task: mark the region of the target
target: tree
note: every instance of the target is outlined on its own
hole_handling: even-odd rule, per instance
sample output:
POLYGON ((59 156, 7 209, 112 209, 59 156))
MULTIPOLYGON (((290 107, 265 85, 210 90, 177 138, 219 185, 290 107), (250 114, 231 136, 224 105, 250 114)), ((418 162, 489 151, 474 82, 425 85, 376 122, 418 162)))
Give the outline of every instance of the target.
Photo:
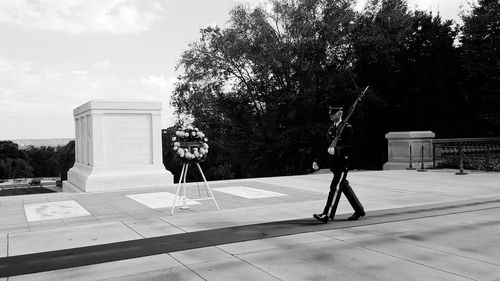
POLYGON ((231 167, 235 177, 263 176, 298 173, 307 169, 312 148, 323 136, 327 120, 326 111, 327 103, 337 101, 353 91, 354 84, 348 70, 352 67, 353 53, 350 41, 350 31, 355 14, 352 9, 353 1, 289 0, 271 2, 272 8, 267 10, 261 7, 251 8, 239 4, 231 12, 230 27, 223 29, 216 27, 209 27, 201 30, 201 37, 199 41, 190 45, 188 50, 183 53, 179 66, 184 70, 174 92, 173 103, 179 114, 191 114, 195 119, 195 125, 206 132, 211 139, 211 144, 219 147, 215 167, 231 167))
POLYGON ((482 136, 497 136, 500 132, 500 114, 498 110, 500 105, 500 4, 497 0, 479 0, 478 5, 474 6, 471 12, 462 16, 464 24, 462 28, 460 37, 462 62, 464 69, 466 81, 467 99, 468 104, 467 111, 472 120, 470 128, 475 134, 482 136))
POLYGON ((60 146, 56 147, 44 146, 38 147, 30 146, 25 150, 28 155, 30 160, 29 162, 33 169, 33 177, 60 177, 60 165, 58 159, 58 151, 62 149, 60 146))
POLYGON ((70 168, 73 167, 75 160, 75 141, 73 140, 63 147, 58 147, 56 157, 57 162, 59 166, 59 174, 61 178, 62 181, 67 180, 67 173, 70 168))
POLYGON ((356 129, 359 154, 370 155, 362 161, 377 158, 380 166, 381 154, 386 153, 385 134, 390 131, 433 130, 440 137, 464 137, 496 134, 500 129, 498 107, 499 72, 498 35, 499 26, 497 1, 482 0, 472 12, 464 17, 464 27, 460 30, 450 21, 443 21, 439 15, 409 9, 406 0, 370 0, 363 12, 357 13, 352 9, 354 1, 300 0, 273 0, 269 9, 239 5, 231 11, 230 25, 226 28, 210 27, 201 30, 201 38, 184 52, 178 66, 183 72, 175 88, 173 102, 179 115, 187 114, 195 118, 194 125, 204 130, 218 150, 212 164, 221 171, 230 170, 235 177, 267 176, 299 173, 308 170, 312 155, 322 155, 327 144, 324 132, 328 125, 327 106, 333 104, 350 106, 365 85, 370 85, 370 90, 350 121, 356 129), (467 119, 458 117, 467 111, 467 119), (461 48, 456 45, 457 39, 461 39, 461 48))
POLYGON ((19 149, 17 144, 10 141, 0 141, 0 178, 5 179, 12 179, 18 177, 31 177, 33 169, 28 163, 29 159, 28 155, 23 151, 19 149))
POLYGON ((372 0, 358 21, 354 46, 356 51, 357 60, 355 64, 355 70, 359 80, 371 85, 375 90, 369 98, 369 108, 364 107, 365 114, 375 118, 368 118, 361 123, 365 126, 362 131, 381 139, 385 133, 392 131, 431 130, 442 136, 456 136, 458 130, 466 131, 466 127, 460 127, 460 122, 452 122, 464 107, 463 91, 461 89, 461 72, 458 53, 453 44, 457 34, 450 21, 442 21, 440 17, 425 12, 409 10, 406 1, 398 0, 386 0, 382 1, 372 0))

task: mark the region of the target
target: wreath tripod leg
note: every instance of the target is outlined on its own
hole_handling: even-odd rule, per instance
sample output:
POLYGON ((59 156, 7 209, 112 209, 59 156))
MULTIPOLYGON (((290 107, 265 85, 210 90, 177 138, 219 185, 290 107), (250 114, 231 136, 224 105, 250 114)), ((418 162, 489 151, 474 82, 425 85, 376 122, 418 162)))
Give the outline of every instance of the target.
POLYGON ((199 164, 200 163, 196 163, 197 166, 199 171, 202 176, 205 186, 206 189, 213 201, 217 209, 217 210, 221 210, 220 209, 217 203, 209 185, 199 164))
POLYGON ((185 163, 186 168, 185 170, 183 182, 182 188, 182 192, 183 206, 180 207, 181 210, 187 210, 191 208, 187 205, 186 190, 186 179, 189 166, 189 163, 185 163))
POLYGON ((180 197, 181 190, 183 187, 183 182, 184 176, 186 169, 186 163, 183 164, 183 165, 179 179, 178 186, 174 199, 172 206, 171 213, 171 215, 173 215, 176 202, 177 202, 177 198, 180 197))

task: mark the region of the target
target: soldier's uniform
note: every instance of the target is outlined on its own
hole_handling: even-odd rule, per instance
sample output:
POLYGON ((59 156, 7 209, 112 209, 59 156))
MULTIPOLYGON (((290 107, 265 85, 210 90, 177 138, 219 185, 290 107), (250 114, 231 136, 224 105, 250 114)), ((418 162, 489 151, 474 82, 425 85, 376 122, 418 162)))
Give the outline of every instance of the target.
MULTIPOLYGON (((333 155, 328 154, 328 161, 329 167, 333 174, 333 178, 330 186, 330 190, 324 210, 322 214, 314 214, 315 218, 326 223, 328 221, 328 217, 333 218, 335 210, 331 210, 333 200, 337 194, 337 186, 341 181, 340 188, 356 213, 348 219, 350 220, 355 220, 365 215, 364 209, 349 183, 346 179, 349 167, 349 157, 352 151, 353 145, 353 127, 348 123, 339 138, 333 155)), ((339 129, 345 122, 340 120, 339 124, 332 124, 327 133, 327 137, 330 144, 335 138, 339 129)))

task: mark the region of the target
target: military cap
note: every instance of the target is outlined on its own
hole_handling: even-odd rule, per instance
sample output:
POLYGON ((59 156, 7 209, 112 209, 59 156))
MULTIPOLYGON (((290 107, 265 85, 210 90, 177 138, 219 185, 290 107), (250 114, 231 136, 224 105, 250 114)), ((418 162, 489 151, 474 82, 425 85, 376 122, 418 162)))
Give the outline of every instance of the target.
POLYGON ((342 111, 343 110, 343 106, 329 106, 329 114, 333 114, 339 111, 342 111))

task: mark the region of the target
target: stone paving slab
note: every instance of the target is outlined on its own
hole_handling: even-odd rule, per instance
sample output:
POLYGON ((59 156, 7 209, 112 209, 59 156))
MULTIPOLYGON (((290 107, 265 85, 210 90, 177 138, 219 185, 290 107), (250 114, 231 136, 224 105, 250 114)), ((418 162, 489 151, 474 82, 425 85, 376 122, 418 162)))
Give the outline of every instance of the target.
MULTIPOLYGON (((152 271, 163 270, 183 266, 168 254, 163 254, 136 259, 130 259, 107 263, 88 266, 84 266, 73 268, 54 271, 49 271, 40 273, 17 276, 9 277, 9 281, 48 281, 61 280, 82 281, 97 280, 112 279, 123 280, 122 277, 129 275, 143 276, 142 274, 152 271)), ((148 280, 141 277, 139 280, 148 280)))
POLYGON ((90 224, 99 223, 99 220, 94 216, 84 216, 82 217, 75 217, 61 219, 66 226, 70 227, 71 226, 85 225, 90 224))
POLYGON ((154 237, 174 234, 183 233, 184 231, 163 220, 159 218, 148 218, 144 219, 133 219, 122 222, 125 224, 143 237, 147 238, 148 237, 154 237))
MULTIPOLYGON (((487 209, 500 208, 500 198, 492 198, 488 201, 480 200, 471 200, 456 202, 452 204, 444 204, 421 206, 370 212, 368 217, 356 222, 344 221, 347 216, 339 216, 337 222, 326 224, 321 224, 311 218, 226 228, 197 232, 135 240, 109 244, 63 250, 43 254, 29 255, 0 259, 6 265, 2 267, 0 262, 0 274, 15 274, 37 272, 50 269, 54 270, 89 264, 96 262, 101 263, 125 259, 198 248, 227 243, 257 240, 268 237, 283 237, 294 234, 320 232, 327 229, 334 229, 350 227, 354 229, 364 226, 387 224, 404 221, 419 220, 426 218, 430 219, 445 215, 468 212, 481 211, 487 209), (69 255, 72 259, 66 260, 69 255), (27 265, 31 265, 28 269, 27 265)), ((419 236, 413 234, 404 238, 414 238, 419 236)), ((324 233, 324 237, 331 237, 324 233)))
POLYGON ((247 262, 235 257, 225 258, 225 259, 189 265, 188 268, 205 280, 221 281, 245 280, 255 280, 264 281, 271 280, 273 281, 280 280, 267 272, 247 262))
POLYGON ((237 255, 237 257, 282 280, 398 280, 470 280, 455 274, 439 270, 358 246, 337 240, 329 240, 322 242, 298 245, 298 247, 274 249, 237 255))
POLYGON ((8 242, 7 234, 0 234, 0 257, 4 257, 7 256, 8 250, 7 248, 8 242))
POLYGON ((304 233, 271 238, 235 243, 221 245, 217 247, 233 255, 237 255, 247 253, 262 251, 272 249, 283 248, 296 246, 302 244, 313 243, 330 240, 333 238, 318 233, 312 232, 314 233, 304 233))
POLYGON ((232 255, 226 251, 221 250, 217 247, 206 247, 202 248, 188 250, 175 252, 170 253, 170 255, 185 266, 202 263, 211 262, 224 259, 228 259, 232 257, 232 255))
POLYGON ((90 213, 74 200, 69 200, 65 201, 47 202, 42 203, 38 203, 24 204, 24 208, 25 212, 28 222, 40 221, 44 220, 59 219, 73 217, 88 216, 92 215, 90 213))
POLYGON ((183 216, 176 216, 162 217, 163 220, 186 232, 191 232, 212 229, 242 225, 261 223, 267 221, 263 218, 246 212, 237 213, 231 212, 232 213, 226 212, 222 215, 219 213, 211 212, 203 215, 195 214, 183 216))
POLYGON ((53 219, 49 220, 37 221, 32 222, 28 222, 29 230, 31 232, 41 231, 46 230, 50 230, 60 228, 64 228, 67 226, 66 225, 62 219, 53 219))
MULTIPOLYGON (((477 266, 469 270, 473 263, 467 265, 467 258, 434 249, 428 246, 420 246, 410 242, 414 237, 407 237, 408 232, 414 235, 432 229, 437 233, 441 233, 440 228, 448 229, 449 224, 442 224, 440 219, 430 217, 407 221, 324 231, 265 239, 254 241, 265 246, 257 247, 248 242, 244 247, 245 242, 217 246, 224 252, 216 251, 211 247, 171 253, 169 254, 190 270, 176 270, 181 276, 192 269, 199 276, 207 281, 219 277, 223 280, 255 280, 243 278, 233 279, 236 271, 244 276, 250 268, 254 268, 266 273, 265 278, 269 276, 276 277, 282 280, 331 280, 331 276, 337 276, 339 280, 384 280, 469 280, 474 277, 478 280, 497 280, 496 266, 474 260, 477 266), (233 264, 225 260, 225 253, 233 255, 237 259, 246 263, 251 267, 227 268, 233 264), (371 232, 380 232, 379 228, 390 230, 390 235, 378 235, 371 232), (423 223, 427 228, 417 227, 423 223), (467 266, 460 268, 462 261, 467 266), (231 252, 231 247, 237 251, 231 252), (400 237, 400 239, 390 237, 400 237)), ((175 279, 171 273, 154 271, 145 274, 154 278, 169 277, 173 280, 187 280, 185 279, 175 279)), ((135 273, 123 277, 130 281, 139 276, 135 273)), ((50 273, 39 273, 43 276, 47 274, 52 277, 57 276, 59 271, 50 273)), ((105 268, 107 263, 96 265, 100 268, 105 268)), ((480 239, 491 239, 491 235, 480 239)), ((250 274, 255 274, 256 270, 252 269, 250 274)), ((86 280, 101 280, 90 278, 86 280)), ((80 268, 73 268, 78 272, 80 268)), ((106 266, 113 267, 112 263, 106 266)))
POLYGON ((371 237, 367 237, 347 239, 346 241, 370 250, 383 253, 400 259, 409 261, 446 272, 452 272, 457 275, 476 280, 493 280, 498 277, 499 266, 487 262, 483 262, 469 257, 454 254, 435 249, 406 241, 390 237, 375 235, 371 237))
POLYGON ((157 281, 175 280, 176 281, 202 281, 204 280, 192 271, 184 267, 175 267, 171 268, 140 273, 117 277, 118 278, 105 279, 102 281, 136 281, 140 280, 157 281))
POLYGON ((449 220, 454 222, 469 225, 480 225, 483 227, 490 229, 491 232, 500 231, 500 220, 498 219, 499 215, 499 211, 496 209, 484 209, 486 210, 477 211, 466 213, 462 213, 444 216, 440 217, 445 220, 449 220))
MULTIPOLYGON (((125 195, 125 196, 142 204, 150 208, 156 209, 161 208, 172 208, 174 201, 176 195, 174 193, 164 192, 156 192, 154 193, 145 193, 125 195)), ((201 204, 194 200, 186 199, 185 205, 201 204)), ((178 198, 177 198, 174 206, 181 206, 185 203, 178 198)))
POLYGON ((9 235, 9 244, 8 255, 10 256, 50 251, 71 248, 93 245, 110 243, 120 241, 144 238, 130 228, 119 222, 112 222, 72 227, 52 228, 44 230, 31 232, 15 233, 9 235))
MULTIPOLYGON (((175 192, 177 186, 87 194, 41 194, 0 198, 0 211, 5 211, 0 219, 0 255, 3 240, 9 246, 9 256, 12 242, 15 250, 16 244, 25 240, 24 246, 55 243, 35 239, 20 239, 24 232, 29 237, 44 237, 52 231, 75 237, 74 245, 94 245, 92 239, 77 236, 73 232, 91 232, 94 227, 109 223, 116 225, 105 232, 122 230, 137 239, 144 237, 155 237, 169 231, 192 231, 254 223, 304 218, 322 210, 328 192, 331 173, 299 176, 264 178, 210 182, 212 188, 243 186, 286 194, 280 197, 257 199, 248 199, 213 191, 222 210, 216 212, 212 202, 206 201, 187 211, 177 211, 170 217, 170 208, 151 209, 125 196, 131 194, 161 192, 175 192), (63 201, 73 199, 92 214, 87 219, 63 219, 34 224, 28 223, 22 207, 27 204, 63 201)), ((423 267, 422 276, 446 280, 450 277, 448 270, 455 271, 458 280, 469 272, 472 279, 489 280, 500 279, 494 274, 481 274, 499 264, 499 238, 492 237, 500 228, 495 209, 440 216, 439 221, 428 218, 406 224, 398 222, 353 228, 357 233, 352 240, 348 231, 316 232, 313 236, 319 239, 319 244, 344 237, 343 244, 346 249, 354 246, 361 251, 386 251, 390 258, 384 257, 385 261, 398 260, 397 264, 409 267, 402 275, 410 280, 420 280, 413 273, 415 268, 423 267), (436 268, 431 268, 426 262, 436 250, 436 268), (465 263, 467 259, 473 259, 477 266, 469 270, 467 266, 456 266, 465 263), (386 240, 371 240, 382 235, 386 240), (456 260, 447 260, 450 256, 456 260), (414 264, 419 265, 411 269, 414 264)), ((431 170, 426 173, 402 170, 396 171, 354 171, 349 174, 350 183, 368 212, 377 210, 478 198, 500 196, 500 173, 472 172, 465 176, 456 176, 454 170, 431 170)), ((239 256, 234 259, 209 261, 204 267, 197 264, 196 270, 182 266, 163 269, 151 269, 146 275, 159 280, 166 276, 178 276, 180 280, 212 279, 214 269, 222 276, 233 276, 231 272, 225 273, 226 265, 243 261, 251 267, 242 266, 242 271, 272 279, 283 275, 295 280, 309 276, 299 272, 299 268, 289 267, 289 271, 282 272, 270 259, 270 264, 261 267, 239 256)), ((365 260, 361 263, 368 268, 374 267, 375 275, 351 275, 349 267, 342 268, 342 280, 367 280, 371 277, 382 280, 397 280, 385 275, 392 271, 380 268, 381 264, 365 260)), ((302 261, 302 257, 293 257, 297 248, 311 246, 290 242, 279 247, 253 252, 246 252, 241 255, 261 254, 276 251, 274 258, 286 256, 291 250, 290 263, 302 261)), ((308 271, 318 274, 311 277, 325 280, 338 273, 333 269, 323 275, 316 272, 314 263, 308 271)), ((132 276, 142 276, 134 271, 121 276, 108 275, 107 279, 134 280, 132 276)), ((339 206, 339 215, 353 212, 343 197, 339 206)), ((344 265, 328 258, 329 262, 324 267, 318 266, 319 272, 332 264, 344 265)), ((116 234, 117 241, 127 239, 116 234)), ((35 247, 34 251, 44 251, 35 247)), ((355 257, 347 255, 347 259, 355 257)))

